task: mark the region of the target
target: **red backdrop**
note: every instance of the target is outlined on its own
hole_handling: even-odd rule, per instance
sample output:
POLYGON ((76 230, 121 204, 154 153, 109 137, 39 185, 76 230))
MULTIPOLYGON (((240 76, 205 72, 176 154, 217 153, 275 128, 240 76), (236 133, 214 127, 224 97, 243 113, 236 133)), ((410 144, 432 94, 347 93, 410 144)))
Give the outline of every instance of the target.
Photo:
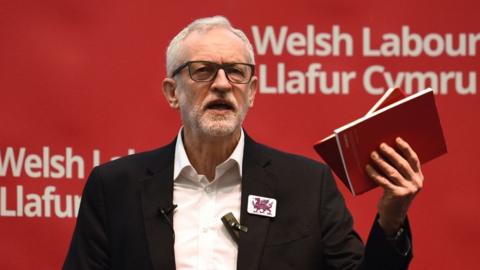
MULTIPOLYGON (((478 154, 480 150, 478 120, 479 112, 478 76, 480 37, 477 1, 440 0, 432 4, 409 0, 400 2, 374 1, 235 1, 165 2, 144 0, 130 1, 23 1, 0 2, 0 269, 59 269, 63 261, 75 222, 75 211, 83 185, 93 165, 111 158, 157 147, 171 141, 180 127, 177 112, 169 110, 161 92, 161 81, 164 75, 164 52, 170 38, 195 18, 220 14, 227 16, 234 25, 245 30, 255 47, 261 84, 255 105, 247 118, 245 129, 257 140, 281 149, 318 159, 312 148, 313 143, 330 133, 335 128, 366 113, 385 88, 395 85, 413 92, 430 85, 437 89, 437 103, 450 153, 424 165, 425 187, 412 206, 410 216, 414 237, 414 258, 411 269, 475 269, 480 227, 478 154), (307 80, 309 67, 318 73, 315 82, 307 80), (335 75, 345 82, 335 87, 335 75)), ((341 186, 342 191, 355 218, 358 231, 365 238, 373 219, 380 189, 354 198, 341 186)))

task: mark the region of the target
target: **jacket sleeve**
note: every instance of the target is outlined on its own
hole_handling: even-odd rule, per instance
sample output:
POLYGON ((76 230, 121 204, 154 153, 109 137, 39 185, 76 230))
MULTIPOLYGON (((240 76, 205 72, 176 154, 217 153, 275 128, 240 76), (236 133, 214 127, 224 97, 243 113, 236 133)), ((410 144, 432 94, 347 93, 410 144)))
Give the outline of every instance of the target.
POLYGON ((103 195, 102 180, 96 167, 90 175, 85 186, 79 211, 76 225, 71 242, 63 267, 64 270, 75 270, 86 269, 90 270, 105 269, 110 269, 109 264, 108 239, 106 229, 106 209, 103 195))
POLYGON ((409 264, 413 256, 412 249, 412 236, 407 218, 403 226, 404 232, 400 238, 395 241, 388 240, 378 222, 378 214, 371 229, 365 250, 365 255, 361 269, 388 269, 397 270, 408 269, 409 264))

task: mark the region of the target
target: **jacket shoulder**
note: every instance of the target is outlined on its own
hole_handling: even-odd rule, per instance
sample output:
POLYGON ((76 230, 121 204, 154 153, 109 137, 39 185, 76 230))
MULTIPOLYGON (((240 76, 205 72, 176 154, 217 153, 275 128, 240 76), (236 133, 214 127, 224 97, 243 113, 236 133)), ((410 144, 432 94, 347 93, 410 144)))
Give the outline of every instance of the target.
POLYGON ((322 172, 330 168, 325 164, 307 157, 277 149, 260 143, 255 143, 256 150, 262 153, 263 156, 271 160, 272 165, 277 167, 279 166, 286 169, 291 170, 299 169, 304 170, 304 169, 315 170, 322 172))
POLYGON ((175 143, 175 141, 168 145, 152 150, 138 153, 122 157, 102 164, 93 169, 104 178, 117 178, 121 177, 124 178, 128 176, 130 179, 131 177, 138 178, 147 175, 151 175, 159 172, 165 169, 169 166, 173 166, 175 143))

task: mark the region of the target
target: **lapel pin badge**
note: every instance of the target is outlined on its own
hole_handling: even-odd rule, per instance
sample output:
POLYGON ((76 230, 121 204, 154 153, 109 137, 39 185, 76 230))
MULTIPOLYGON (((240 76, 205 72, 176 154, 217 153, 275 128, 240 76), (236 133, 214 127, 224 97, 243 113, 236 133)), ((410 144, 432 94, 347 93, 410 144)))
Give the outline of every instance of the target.
POLYGON ((264 197, 253 195, 249 195, 248 197, 248 201, 247 212, 251 214, 264 216, 271 217, 275 217, 276 213, 276 209, 277 203, 276 199, 264 197))

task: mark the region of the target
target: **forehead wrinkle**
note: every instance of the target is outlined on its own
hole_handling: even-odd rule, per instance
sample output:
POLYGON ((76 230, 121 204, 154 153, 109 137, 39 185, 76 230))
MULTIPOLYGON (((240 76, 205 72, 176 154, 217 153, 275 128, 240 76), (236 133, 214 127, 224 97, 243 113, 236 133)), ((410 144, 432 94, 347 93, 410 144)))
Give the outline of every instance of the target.
POLYGON ((241 39, 229 30, 221 28, 215 28, 205 32, 192 32, 182 43, 182 55, 186 58, 183 60, 188 61, 203 60, 221 63, 244 62, 248 62, 248 52, 245 44, 241 39))

